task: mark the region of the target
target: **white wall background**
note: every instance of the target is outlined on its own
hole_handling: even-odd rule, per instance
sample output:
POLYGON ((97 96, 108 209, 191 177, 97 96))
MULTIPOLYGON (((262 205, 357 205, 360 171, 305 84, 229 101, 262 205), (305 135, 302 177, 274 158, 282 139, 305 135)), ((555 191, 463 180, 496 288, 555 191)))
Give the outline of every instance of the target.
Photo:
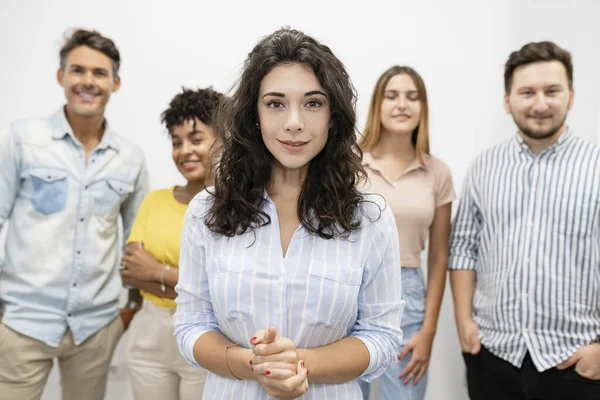
MULTIPOLYGON (((142 146, 149 165, 153 189, 182 182, 170 158, 170 145, 159 122, 159 115, 182 85, 190 87, 212 85, 218 90, 227 91, 236 78, 243 60, 259 38, 284 25, 303 30, 326 43, 347 66, 358 92, 358 122, 363 125, 372 88, 379 74, 393 64, 410 64, 424 76, 430 95, 432 152, 450 165, 458 192, 469 162, 482 150, 511 136, 515 130, 511 118, 502 112, 503 64, 511 51, 530 41, 552 40, 571 51, 574 56, 576 99, 569 121, 580 136, 596 142, 600 123, 600 26, 600 0, 565 1, 551 0, 541 1, 415 0, 369 1, 357 3, 307 0, 294 2, 252 1, 162 1, 0 0, 0 125, 29 116, 50 114, 64 102, 63 95, 55 80, 60 42, 65 30, 70 27, 94 28, 115 40, 122 53, 122 87, 109 104, 107 115, 113 127, 142 146)), ((466 400, 463 364, 454 325, 451 296, 447 290, 433 353, 427 400, 466 400)), ((115 357, 107 399, 131 399, 120 346, 115 357)), ((53 373, 44 400, 60 399, 57 376, 53 373)))

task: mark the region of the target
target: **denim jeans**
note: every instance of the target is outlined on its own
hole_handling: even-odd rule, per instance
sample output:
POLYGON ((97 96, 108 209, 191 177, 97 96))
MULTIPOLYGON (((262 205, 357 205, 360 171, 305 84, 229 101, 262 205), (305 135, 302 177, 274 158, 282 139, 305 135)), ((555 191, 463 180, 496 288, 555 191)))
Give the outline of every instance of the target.
MULTIPOLYGON (((426 288, 421 268, 416 268, 402 267, 402 284, 403 298, 406 302, 402 319, 401 326, 403 333, 403 338, 402 342, 404 346, 421 328, 424 320, 426 294, 426 288)), ((427 382, 427 371, 417 385, 414 385, 412 379, 406 386, 403 379, 397 379, 401 372, 408 364, 412 355, 410 352, 402 361, 398 361, 388 368, 386 372, 379 378, 380 384, 380 400, 424 400, 427 382)), ((370 384, 361 380, 359 380, 364 399, 367 400, 370 392, 370 384)))

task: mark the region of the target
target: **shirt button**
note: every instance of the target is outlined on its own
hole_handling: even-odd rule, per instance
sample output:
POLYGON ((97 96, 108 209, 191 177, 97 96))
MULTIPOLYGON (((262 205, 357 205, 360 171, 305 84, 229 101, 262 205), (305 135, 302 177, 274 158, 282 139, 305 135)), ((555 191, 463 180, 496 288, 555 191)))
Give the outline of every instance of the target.
POLYGON ((77 254, 80 255, 81 253, 81 251, 77 251, 77 254))
POLYGON ((70 313, 68 313, 67 316, 70 317, 73 315, 70 313))
POLYGON ((80 218, 80 222, 83 222, 84 220, 84 218, 80 218))
POLYGON ((77 283, 73 283, 72 286, 75 287, 77 286, 77 283))
POLYGON ((279 308, 276 310, 276 314, 278 315, 281 315, 282 311, 281 308, 279 308))

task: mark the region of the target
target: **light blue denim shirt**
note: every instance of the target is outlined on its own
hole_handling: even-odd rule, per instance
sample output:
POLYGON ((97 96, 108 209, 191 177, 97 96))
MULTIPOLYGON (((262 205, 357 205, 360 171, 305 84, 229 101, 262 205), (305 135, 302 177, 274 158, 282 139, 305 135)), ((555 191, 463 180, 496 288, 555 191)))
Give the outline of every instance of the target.
POLYGON ((62 107, 50 118, 35 118, 19 121, 0 131, 0 230, 8 222, 5 258, 0 265, 0 306, 4 314, 2 322, 14 330, 52 346, 58 346, 67 328, 71 330, 75 343, 79 344, 107 324, 118 315, 117 303, 122 285, 118 267, 122 243, 118 234, 118 217, 122 217, 124 237, 128 236, 138 208, 148 189, 147 170, 142 152, 136 145, 117 135, 106 126, 101 142, 89 157, 86 165, 84 147, 74 135, 62 107))

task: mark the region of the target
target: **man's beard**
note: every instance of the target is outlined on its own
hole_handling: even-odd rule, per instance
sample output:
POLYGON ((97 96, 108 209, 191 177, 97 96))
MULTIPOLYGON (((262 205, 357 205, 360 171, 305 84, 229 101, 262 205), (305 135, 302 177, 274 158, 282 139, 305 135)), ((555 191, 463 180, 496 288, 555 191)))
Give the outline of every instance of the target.
POLYGON ((513 119, 522 134, 532 139, 537 140, 542 140, 550 138, 556 135, 560 131, 563 126, 565 122, 567 117, 567 113, 565 113, 560 123, 553 125, 545 131, 540 132, 531 130, 524 124, 521 125, 513 115, 513 119))

